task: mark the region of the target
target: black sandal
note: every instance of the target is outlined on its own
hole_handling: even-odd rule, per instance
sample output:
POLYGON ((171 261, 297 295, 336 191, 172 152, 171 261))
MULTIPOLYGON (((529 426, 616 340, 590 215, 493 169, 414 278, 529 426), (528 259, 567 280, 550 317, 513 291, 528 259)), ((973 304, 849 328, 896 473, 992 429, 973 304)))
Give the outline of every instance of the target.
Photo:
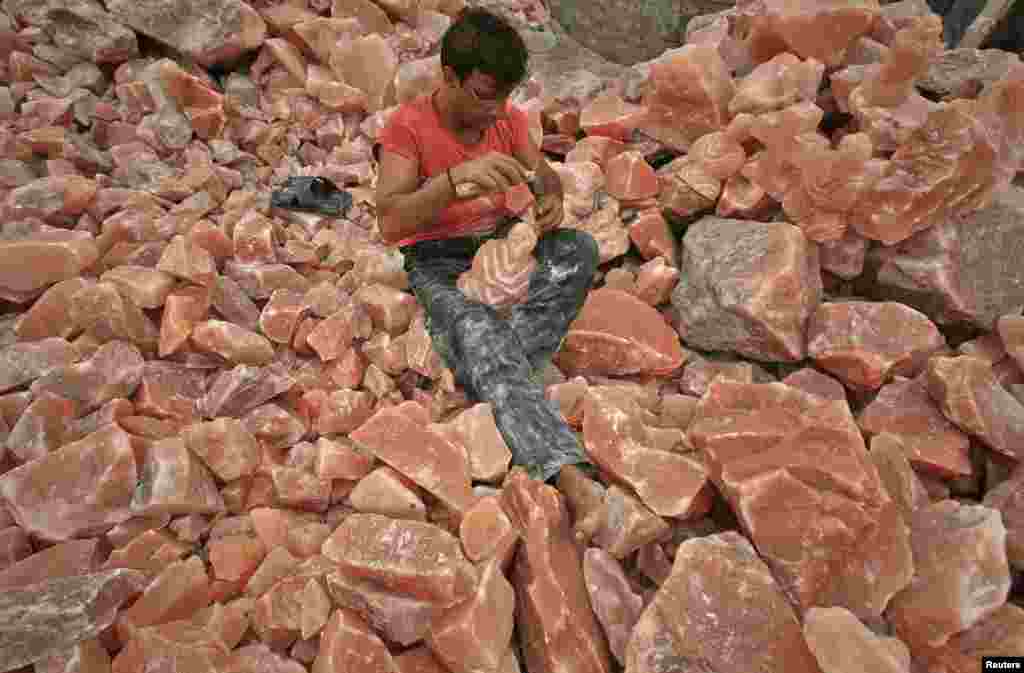
POLYGON ((310 212, 334 216, 343 216, 353 204, 353 196, 347 191, 341 190, 329 179, 317 176, 294 176, 286 179, 282 186, 271 194, 271 207, 297 211, 310 212))

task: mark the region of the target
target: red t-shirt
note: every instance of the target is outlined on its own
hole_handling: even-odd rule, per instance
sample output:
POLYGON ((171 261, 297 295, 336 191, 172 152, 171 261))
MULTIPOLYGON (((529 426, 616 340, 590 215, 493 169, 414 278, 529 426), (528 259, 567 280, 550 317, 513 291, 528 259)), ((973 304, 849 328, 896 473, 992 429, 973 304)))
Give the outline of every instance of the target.
MULTIPOLYGON (((507 102, 508 118, 497 122, 487 129, 480 143, 468 147, 457 140, 453 133, 442 125, 441 120, 431 101, 431 94, 424 94, 399 106, 390 116, 383 129, 378 133, 377 142, 382 148, 418 162, 421 185, 429 178, 443 173, 449 168, 494 151, 512 155, 517 147, 523 147, 530 143, 527 113, 507 102)), ((506 207, 506 192, 498 192, 476 198, 454 201, 441 212, 434 226, 429 230, 400 241, 395 245, 404 246, 418 241, 442 239, 490 230, 511 212, 506 207)))

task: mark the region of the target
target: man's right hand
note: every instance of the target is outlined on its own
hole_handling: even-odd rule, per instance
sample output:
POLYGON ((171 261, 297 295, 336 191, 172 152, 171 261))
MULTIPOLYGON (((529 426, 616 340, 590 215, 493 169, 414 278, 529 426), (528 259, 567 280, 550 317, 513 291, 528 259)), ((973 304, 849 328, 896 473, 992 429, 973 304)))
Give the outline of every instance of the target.
POLYGON ((472 191, 482 193, 506 191, 516 185, 525 182, 527 178, 527 171, 518 160, 511 156, 496 151, 492 151, 486 155, 451 168, 451 179, 455 182, 459 195, 468 189, 459 185, 475 185, 472 191))

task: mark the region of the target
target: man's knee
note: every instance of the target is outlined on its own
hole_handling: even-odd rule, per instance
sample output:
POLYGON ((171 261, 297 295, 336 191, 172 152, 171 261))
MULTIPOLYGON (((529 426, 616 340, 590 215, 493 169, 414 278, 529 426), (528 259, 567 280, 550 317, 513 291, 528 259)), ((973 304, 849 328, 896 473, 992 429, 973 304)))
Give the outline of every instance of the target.
POLYGON ((599 263, 599 249, 595 238, 589 233, 582 230, 570 228, 560 228, 547 233, 538 241, 538 248, 541 256, 557 264, 579 264, 582 272, 592 276, 596 270, 599 263))

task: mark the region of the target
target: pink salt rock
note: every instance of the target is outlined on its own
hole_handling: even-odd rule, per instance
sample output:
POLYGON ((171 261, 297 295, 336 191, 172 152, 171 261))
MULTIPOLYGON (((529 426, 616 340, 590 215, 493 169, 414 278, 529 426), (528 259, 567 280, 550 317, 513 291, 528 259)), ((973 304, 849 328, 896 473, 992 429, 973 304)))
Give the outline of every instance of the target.
POLYGON ((210 540, 207 549, 214 579, 234 581, 247 580, 255 571, 266 555, 267 549, 259 538, 243 535, 232 535, 210 540))
POLYGON ((129 608, 121 612, 117 621, 117 630, 122 642, 127 642, 139 628, 187 618, 210 604, 208 592, 209 580, 203 561, 197 556, 191 556, 187 559, 170 564, 148 585, 140 598, 129 608))
POLYGON ((229 361, 237 364, 262 365, 269 363, 274 357, 273 346, 266 337, 229 322, 218 320, 208 320, 195 326, 192 331, 191 340, 199 349, 219 355, 229 361))
POLYGON ((205 392, 205 375, 181 366, 164 362, 151 362, 146 365, 140 386, 136 391, 135 406, 135 413, 173 421, 183 425, 192 423, 198 420, 197 402, 205 392))
POLYGON ((677 266, 676 243, 668 224, 659 209, 652 208, 640 212, 637 217, 629 226, 629 237, 645 259, 651 260, 660 256, 666 259, 669 265, 677 266))
POLYGON ((127 341, 146 348, 157 344, 159 334, 155 324, 132 300, 120 293, 112 283, 100 282, 89 286, 83 289, 72 298, 71 319, 90 336, 100 343, 116 340, 127 341))
POLYGON ((363 306, 376 328, 383 330, 393 336, 397 336, 407 330, 418 307, 415 297, 411 294, 382 283, 373 283, 359 288, 353 296, 355 300, 363 306))
POLYGON ((813 607, 806 612, 803 629, 807 643, 823 671, 844 670, 840 662, 858 661, 857 666, 880 673, 908 673, 910 669, 910 653, 904 643, 897 638, 878 636, 846 609, 839 607, 813 607))
POLYGON ((913 511, 930 503, 929 496, 921 480, 912 468, 907 456, 907 452, 903 446, 903 438, 889 433, 883 433, 871 438, 869 457, 878 471, 880 479, 889 495, 900 508, 904 521, 908 521, 913 511))
POLYGON ((372 580, 362 579, 343 572, 332 572, 325 577, 328 591, 335 604, 344 609, 352 610, 369 623, 387 642, 410 645, 420 642, 428 635, 431 623, 454 605, 448 601, 439 602, 409 597, 380 586, 372 580))
POLYGON ((943 28, 941 16, 929 13, 911 20, 910 24, 897 32, 895 38, 883 57, 879 67, 870 69, 859 86, 849 94, 849 109, 857 120, 859 128, 870 135, 875 145, 883 151, 893 151, 909 138, 910 134, 925 121, 932 106, 914 88, 915 81, 925 72, 933 58, 944 51, 942 39, 943 28))
POLYGON ((197 286, 189 286, 172 291, 166 296, 160 330, 159 351, 160 357, 165 357, 181 349, 187 342, 195 326, 208 318, 210 306, 210 294, 207 289, 197 286))
POLYGON ((77 405, 72 401, 43 391, 36 397, 21 415, 7 437, 7 446, 10 453, 18 462, 22 463, 42 457, 64 444, 67 426, 77 413, 77 405))
POLYGON ((349 501, 353 508, 361 512, 379 514, 399 519, 426 520, 426 507, 418 495, 404 483, 401 476, 393 469, 387 466, 382 466, 361 479, 349 495, 349 501))
POLYGON ((684 394, 698 397, 703 396, 711 382, 717 379, 733 381, 740 383, 768 382, 772 379, 769 374, 752 363, 740 361, 709 359, 697 356, 686 364, 679 382, 679 391, 684 394))
POLYGON ((501 496, 502 504, 522 537, 523 543, 515 558, 512 582, 516 590, 516 622, 527 670, 555 670, 559 667, 568 672, 588 671, 606 673, 611 670, 611 659, 605 637, 590 605, 582 569, 581 554, 571 538, 568 513, 557 491, 553 488, 530 478, 519 468, 507 478, 501 496))
POLYGON ((99 251, 91 236, 87 238, 49 239, 35 239, 31 238, 0 241, 0 295, 22 303, 21 297, 30 298, 48 286, 80 275, 83 270, 93 265, 99 259, 99 251))
POLYGON ((640 617, 627 646, 625 657, 627 670, 646 673, 661 670, 664 661, 693 662, 710 670, 749 670, 753 669, 819 672, 819 667, 804 639, 797 615, 765 564, 758 556, 750 542, 735 532, 726 533, 688 540, 679 546, 671 575, 659 589, 640 617), (746 587, 742 595, 735 591, 737 584, 746 587), (721 647, 726 641, 734 646, 721 647))
POLYGON ((36 673, 106 673, 110 671, 111 657, 98 638, 90 638, 76 644, 68 650, 47 659, 36 662, 36 673))
POLYGON ((230 418, 218 418, 212 421, 196 424, 185 429, 182 434, 186 447, 206 464, 217 477, 226 482, 254 473, 260 462, 260 449, 255 439, 239 420, 230 418))
MULTIPOLYGON (((440 662, 426 646, 419 646, 410 649, 394 657, 398 673, 449 673, 448 669, 440 662)), ((518 668, 512 671, 502 668, 499 673, 520 673, 518 668)))
POLYGON ((105 546, 100 538, 93 538, 82 540, 72 540, 56 544, 34 553, 0 570, 0 589, 8 589, 28 586, 41 582, 93 573, 99 569, 109 548, 105 546))
POLYGON ((246 584, 245 591, 246 596, 256 599, 264 595, 267 591, 281 580, 291 575, 299 563, 299 559, 295 558, 285 547, 276 547, 269 550, 263 561, 246 584))
POLYGON ((965 432, 978 438, 991 448, 1013 458, 1019 457, 1024 441, 1024 405, 998 383, 992 368, 987 362, 970 356, 946 357, 936 356, 929 360, 925 380, 929 394, 939 405, 944 416, 965 432))
POLYGON ((733 116, 743 112, 756 114, 784 108, 801 101, 814 101, 817 97, 818 90, 826 65, 813 57, 803 61, 792 53, 784 52, 773 57, 769 60, 756 66, 753 71, 741 80, 737 86, 735 95, 729 103, 729 111, 733 116))
POLYGON ((29 533, 43 540, 58 541, 98 534, 131 517, 130 506, 137 479, 135 454, 128 435, 116 426, 112 425, 54 452, 0 475, 0 495, 17 523, 29 533))
POLYGON ((722 181, 715 178, 706 172, 704 166, 689 155, 685 155, 671 162, 659 171, 660 190, 657 201, 658 206, 675 220, 688 220, 700 213, 712 210, 721 193, 722 181))
POLYGON ((491 404, 476 404, 455 416, 452 420, 440 427, 447 438, 465 448, 468 458, 471 478, 476 481, 497 482, 507 473, 511 458, 511 452, 496 425, 491 404))
POLYGON ((537 234, 530 223, 523 221, 516 224, 505 238, 488 241, 483 244, 474 257, 471 268, 458 277, 457 286, 468 298, 497 307, 518 303, 526 298, 530 277, 537 265, 533 253, 537 240, 537 234))
POLYGON ((242 289, 236 281, 226 276, 215 276, 210 287, 211 292, 210 299, 213 306, 226 320, 256 332, 259 328, 260 310, 253 301, 242 289))
POLYGON ((977 669, 982 656, 1005 656, 996 653, 1015 652, 1021 651, 1024 646, 1024 609, 1013 603, 1006 603, 990 614, 974 623, 971 627, 951 636, 943 646, 933 647, 913 646, 912 653, 917 664, 929 671, 948 671, 952 673, 968 673, 977 669))
POLYGON ((199 619, 197 614, 197 618, 174 620, 170 622, 135 630, 132 637, 114 658, 111 669, 112 673, 144 673, 148 662, 158 660, 173 668, 186 668, 197 673, 211 673, 222 670, 230 661, 229 649, 226 638, 199 619))
POLYGON ((925 376, 920 376, 914 379, 904 379, 900 378, 882 387, 875 399, 865 407, 858 417, 858 424, 869 436, 884 433, 890 433, 899 437, 909 459, 915 468, 946 478, 971 474, 973 471, 969 456, 970 438, 944 417, 939 407, 929 395, 925 376))
POLYGON ((248 412, 243 420, 243 424, 265 451, 272 451, 289 449, 299 443, 306 434, 308 429, 304 421, 288 410, 276 404, 264 404, 248 412))
POLYGON ((211 287, 215 282, 217 275, 217 269, 215 261, 208 251, 192 239, 177 234, 171 240, 161 256, 156 268, 178 278, 206 287, 211 287))
POLYGON ((853 301, 821 304, 812 315, 807 326, 807 350, 817 365, 831 372, 853 388, 878 389, 893 375, 912 377, 920 373, 929 357, 945 347, 945 340, 934 324, 923 314, 905 305, 894 302, 872 302, 853 301))
POLYGON ((342 433, 352 433, 363 426, 374 416, 374 395, 366 391, 344 389, 333 392, 328 396, 314 421, 316 434, 327 435, 342 433))
POLYGON ((23 315, 15 327, 15 331, 21 341, 34 341, 57 337, 67 339, 79 329, 70 321, 70 312, 71 298, 78 292, 91 282, 85 278, 77 277, 61 281, 49 287, 32 305, 23 315))
POLYGON ((739 173, 728 178, 722 186, 720 196, 715 207, 715 214, 721 218, 756 220, 764 221, 774 205, 773 201, 764 188, 756 184, 742 174, 739 173))
POLYGON ((5 570, 9 567, 26 558, 32 554, 32 547, 30 539, 24 530, 16 525, 0 529, 0 570, 5 570))
POLYGON ((103 282, 109 282, 116 286, 119 292, 142 309, 152 309, 162 307, 168 295, 174 286, 174 278, 170 275, 152 268, 130 265, 123 265, 112 269, 104 273, 99 280, 103 282))
POLYGON ((231 652, 225 670, 236 671, 240 673, 303 673, 308 670, 299 662, 291 659, 271 649, 264 643, 251 643, 231 652))
POLYGON ((157 3, 136 4, 122 0, 116 0, 107 7, 113 19, 165 44, 170 45, 193 57, 206 67, 217 63, 233 61, 244 52, 259 47, 265 39, 267 30, 266 23, 255 10, 245 3, 221 0, 210 6, 210 13, 192 17, 188 16, 178 21, 168 21, 163 17, 179 15, 180 6, 174 3, 164 5, 157 3))
POLYGON ((842 239, 835 241, 829 241, 823 242, 820 248, 820 261, 822 269, 845 280, 852 280, 863 272, 868 245, 868 241, 853 231, 847 230, 842 239))
POLYGON ((635 200, 656 197, 659 190, 659 183, 653 168, 648 164, 639 152, 631 150, 619 153, 605 164, 604 169, 606 176, 608 193, 613 197, 620 200, 635 200))
POLYGON ((64 365, 69 365, 79 360, 79 355, 75 347, 63 338, 50 337, 38 340, 12 344, 0 350, 0 392, 6 392, 27 384, 55 369, 64 365))
POLYGON ((997 485, 986 493, 983 502, 985 506, 999 511, 1006 530, 1006 548, 1008 561, 1016 570, 1024 566, 1024 489, 1021 484, 1024 479, 1024 473, 1018 470, 1011 474, 1010 478, 997 485))
POLYGON ((341 356, 352 343, 358 331, 363 331, 359 324, 362 320, 369 324, 369 317, 361 305, 349 298, 341 308, 321 322, 317 326, 307 337, 307 343, 324 362, 336 359, 341 356))
POLYGON ((565 163, 570 163, 583 161, 594 162, 603 169, 606 163, 625 148, 625 143, 610 137, 597 135, 589 135, 575 143, 574 148, 565 156, 565 163))
POLYGON ((870 460, 860 432, 845 401, 827 400, 780 383, 748 384, 715 381, 702 398, 687 434, 692 446, 705 453, 710 474, 777 577, 782 590, 801 608, 817 605, 843 606, 863 618, 879 616, 891 597, 909 583, 913 570, 906 528, 901 523, 899 507, 889 498, 870 460), (842 484, 842 504, 828 499, 836 484, 842 484), (843 530, 858 531, 852 536, 837 533, 837 519, 843 530), (794 506, 803 513, 794 519, 794 506))
POLYGON ((511 641, 514 625, 515 591, 502 572, 500 563, 496 559, 483 566, 475 596, 451 609, 432 622, 427 642, 436 657, 455 673, 468 673, 479 670, 494 670, 500 665, 511 641))
POLYGON ((785 377, 781 382, 827 400, 846 401, 846 393, 842 385, 833 378, 810 367, 805 367, 785 377))
POLYGON ((432 494, 456 512, 465 512, 475 500, 471 491, 471 475, 467 457, 459 447, 410 418, 408 414, 423 408, 414 402, 405 402, 395 407, 382 409, 349 434, 352 440, 432 494))
POLYGON ((490 558, 499 558, 504 566, 510 561, 520 535, 512 525, 511 521, 503 509, 500 500, 497 496, 484 496, 467 512, 460 523, 459 534, 466 557, 477 564, 490 558))
POLYGON ((593 386, 587 389, 584 399, 583 441, 589 456, 601 467, 636 490, 641 500, 659 516, 688 517, 702 512, 709 505, 707 487, 707 474, 699 463, 682 455, 649 448, 645 441, 647 436, 640 418, 640 408, 634 397, 613 386, 593 386))
POLYGON ((638 128, 644 133, 678 151, 686 151, 693 142, 701 136, 721 129, 728 121, 728 106, 734 94, 734 85, 728 68, 715 48, 707 45, 688 44, 667 54, 650 67, 650 85, 642 100, 648 114, 638 128))
POLYGON ((821 3, 792 3, 781 0, 773 0, 763 5, 747 3, 737 9, 749 21, 748 48, 755 63, 761 63, 781 52, 790 51, 805 59, 813 58, 831 67, 841 64, 848 50, 858 38, 869 33, 879 14, 878 4, 868 2, 864 3, 847 0, 831 0, 821 3))
POLYGON ((305 301, 305 294, 286 289, 279 289, 272 294, 269 301, 264 305, 259 322, 261 331, 271 342, 287 344, 291 342, 299 321, 303 318, 306 310, 305 301))
POLYGON ((266 507, 256 507, 249 512, 255 531, 267 549, 283 547, 300 559, 318 555, 323 543, 333 530, 324 523, 321 516, 317 514, 286 509, 266 507))
POLYGON ((112 552, 105 566, 107 568, 130 568, 147 574, 150 578, 154 578, 165 569, 168 564, 183 559, 192 552, 192 547, 175 539, 163 529, 167 521, 157 521, 137 518, 119 526, 123 533, 117 529, 110 531, 106 537, 114 544, 121 545, 112 552), (148 527, 139 530, 143 525, 148 527))
POLYGON ((65 578, 53 579, 27 587, 10 589, 0 593, 0 621, 4 626, 0 633, 0 669, 12 670, 59 655, 84 640, 96 637, 114 622, 120 607, 142 592, 146 582, 143 576, 135 571, 121 569, 65 578))
POLYGON ((706 350, 730 350, 753 359, 795 361, 805 356, 804 325, 821 299, 822 289, 816 246, 812 246, 794 226, 782 223, 762 223, 706 217, 690 226, 683 240, 683 254, 680 271, 686 282, 678 283, 671 300, 680 317, 679 332, 685 343, 706 350))
POLYGON ((1008 314, 1000 317, 997 323, 997 331, 1007 354, 1009 354, 1020 368, 1024 370, 1024 316, 1008 314))
POLYGON ((280 580, 266 593, 257 600, 252 618, 253 629, 265 643, 276 649, 282 649, 290 645, 302 635, 303 623, 307 623, 309 629, 317 634, 329 617, 330 605, 319 579, 298 575, 280 580), (310 590, 310 582, 314 586, 310 590))
POLYGON ((366 111, 371 114, 383 110, 389 102, 388 94, 399 65, 399 59, 390 45, 380 34, 370 34, 336 46, 332 52, 330 62, 331 68, 341 80, 366 94, 367 98, 366 111))
POLYGON ((386 646, 363 619, 350 610, 339 608, 333 612, 321 635, 320 649, 311 669, 312 673, 332 673, 339 670, 349 671, 353 673, 399 673, 399 670, 386 646))
POLYGON ((224 503, 208 468, 187 449, 184 438, 176 437, 156 442, 149 447, 140 468, 140 482, 136 488, 132 503, 132 510, 136 515, 150 516, 167 513, 172 515, 198 513, 205 514, 214 514, 225 511, 224 503))
POLYGON ((220 416, 237 417, 281 394, 289 390, 295 385, 295 381, 282 366, 276 363, 263 367, 254 367, 246 365, 238 365, 233 368, 217 374, 210 383, 206 395, 199 405, 204 417, 211 418, 220 416))
POLYGON ((1011 584, 1006 552, 1006 531, 998 510, 945 500, 915 511, 909 522, 915 569, 914 582, 894 596, 887 610, 887 617, 899 637, 913 648, 942 646, 954 635, 993 613, 1005 602, 1011 584))
POLYGON ((678 337, 657 311, 625 292, 609 289, 598 289, 589 293, 583 307, 571 326, 557 358, 559 368, 568 374, 583 373, 596 373, 617 375, 638 373, 663 374, 675 371, 685 360, 685 353, 680 345, 678 337))
POLYGON ((642 107, 628 103, 612 91, 607 91, 598 96, 581 110, 579 120, 580 128, 589 136, 605 137, 623 142, 628 142, 632 136, 633 131, 643 119, 644 111, 642 107))
POLYGON ((620 664, 625 666, 625 652, 631 634, 641 615, 644 605, 642 598, 634 592, 619 563, 614 557, 601 549, 591 548, 586 550, 583 557, 583 571, 591 603, 608 639, 610 650, 620 664))
POLYGON ((373 469, 375 462, 375 458, 373 454, 354 445, 352 441, 342 437, 329 438, 321 437, 317 440, 317 453, 316 472, 323 479, 337 479, 358 480, 370 473, 373 469))

